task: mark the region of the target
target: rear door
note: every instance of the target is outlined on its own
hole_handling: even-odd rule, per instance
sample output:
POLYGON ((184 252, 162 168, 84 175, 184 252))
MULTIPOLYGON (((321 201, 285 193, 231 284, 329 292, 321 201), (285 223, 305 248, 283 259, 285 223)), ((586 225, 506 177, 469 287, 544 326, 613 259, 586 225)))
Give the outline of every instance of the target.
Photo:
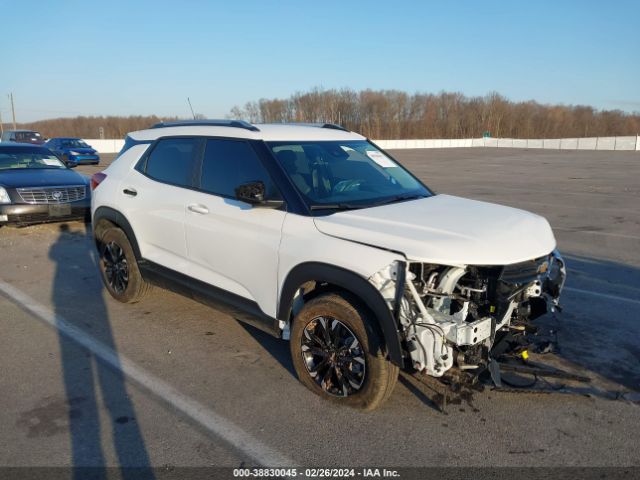
POLYGON ((185 220, 188 257, 191 263, 189 275, 253 302, 266 314, 275 318, 277 290, 278 251, 285 214, 284 208, 278 209, 254 207, 235 198, 235 188, 244 183, 261 180, 266 185, 266 199, 280 199, 279 194, 261 161, 249 141, 233 139, 207 139, 199 175, 197 190, 185 192, 186 214, 185 220))
POLYGON ((194 187, 196 166, 201 153, 202 139, 189 137, 168 137, 157 141, 151 150, 121 184, 117 193, 122 198, 118 203, 134 230, 143 258, 184 274, 188 274, 188 264, 185 237, 185 192, 194 187))

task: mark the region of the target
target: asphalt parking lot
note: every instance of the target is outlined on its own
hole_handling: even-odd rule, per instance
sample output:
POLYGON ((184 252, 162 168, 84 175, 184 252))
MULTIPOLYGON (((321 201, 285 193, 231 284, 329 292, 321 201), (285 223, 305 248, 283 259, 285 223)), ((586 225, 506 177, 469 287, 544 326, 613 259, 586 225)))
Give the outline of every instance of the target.
MULTIPOLYGON (((589 395, 529 395, 486 391, 452 400, 445 415, 438 410, 431 390, 403 375, 390 400, 379 410, 367 414, 330 405, 309 392, 294 378, 287 345, 215 311, 175 294, 158 290, 138 305, 116 304, 101 287, 91 235, 83 223, 0 229, 0 326, 0 360, 3 366, 0 383, 0 465, 78 465, 195 466, 251 464, 259 457, 302 465, 344 466, 640 466, 640 451, 637 447, 640 407, 632 398, 615 399, 615 392, 640 392, 640 158, 637 152, 568 152, 488 149, 408 150, 391 152, 436 191, 523 208, 544 215, 553 227, 570 272, 563 298, 564 313, 543 321, 557 329, 559 349, 553 360, 595 379, 589 395), (58 333, 65 329, 80 339, 96 341, 114 354, 109 365, 91 343, 79 344, 58 333)), ((103 156, 103 166, 78 168, 87 175, 101 169, 113 156, 103 156)))

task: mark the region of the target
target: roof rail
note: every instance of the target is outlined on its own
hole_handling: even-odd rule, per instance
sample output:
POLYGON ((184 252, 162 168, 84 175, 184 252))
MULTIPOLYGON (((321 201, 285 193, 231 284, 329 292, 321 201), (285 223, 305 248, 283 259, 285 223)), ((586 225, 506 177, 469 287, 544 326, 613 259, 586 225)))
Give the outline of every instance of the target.
POLYGON ((342 126, 337 124, 332 123, 316 122, 283 122, 279 123, 275 123, 274 125, 283 125, 300 126, 304 126, 322 128, 332 129, 336 130, 347 131, 348 133, 349 130, 342 126))
POLYGON ((150 128, 161 128, 183 126, 209 126, 226 127, 241 128, 253 131, 259 131, 259 129, 253 125, 245 121, 239 120, 224 120, 212 119, 210 120, 207 119, 203 120, 182 120, 165 122, 161 122, 154 125, 150 128))
POLYGON ((326 123, 322 124, 319 124, 320 127, 323 128, 339 130, 345 131, 349 131, 349 130, 341 125, 332 123, 326 123))

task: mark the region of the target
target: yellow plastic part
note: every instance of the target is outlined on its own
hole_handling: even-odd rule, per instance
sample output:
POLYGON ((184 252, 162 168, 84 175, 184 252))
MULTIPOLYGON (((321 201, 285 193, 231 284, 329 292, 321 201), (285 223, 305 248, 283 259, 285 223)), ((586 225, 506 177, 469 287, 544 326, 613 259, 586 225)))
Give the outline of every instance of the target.
POLYGON ((529 354, 527 350, 523 350, 525 351, 522 351, 521 356, 524 360, 527 360, 529 358, 529 354))

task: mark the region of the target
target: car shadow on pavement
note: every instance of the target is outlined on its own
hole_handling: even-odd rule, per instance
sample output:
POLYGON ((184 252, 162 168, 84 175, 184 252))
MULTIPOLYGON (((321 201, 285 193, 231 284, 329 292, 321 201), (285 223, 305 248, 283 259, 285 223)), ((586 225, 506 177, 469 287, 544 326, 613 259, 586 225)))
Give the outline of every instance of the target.
POLYGON ((640 269, 635 266, 577 255, 565 255, 568 270, 567 283, 561 297, 562 312, 554 315, 549 314, 541 318, 535 323, 557 331, 557 347, 553 354, 589 372, 593 372, 628 389, 640 391, 640 342, 640 323, 637 311, 640 304, 640 269))
MULTIPOLYGON (((105 478, 109 476, 106 467, 109 457, 115 457, 123 478, 154 478, 142 434, 138 425, 134 407, 130 400, 122 372, 104 364, 89 351, 61 333, 59 339, 64 384, 67 400, 74 478, 86 478, 88 466, 92 478, 105 478)), ((56 264, 52 295, 56 315, 63 318, 84 319, 80 326, 103 345, 118 355, 103 295, 103 288, 98 276, 82 277, 88 265, 94 265, 96 271, 93 243, 88 224, 83 231, 70 231, 68 224, 60 224, 58 239, 49 249, 49 258, 56 264)))
POLYGON ((237 321, 251 337, 275 359, 279 362, 282 367, 295 378, 297 378, 291 359, 288 341, 281 340, 259 329, 241 321, 237 321))

